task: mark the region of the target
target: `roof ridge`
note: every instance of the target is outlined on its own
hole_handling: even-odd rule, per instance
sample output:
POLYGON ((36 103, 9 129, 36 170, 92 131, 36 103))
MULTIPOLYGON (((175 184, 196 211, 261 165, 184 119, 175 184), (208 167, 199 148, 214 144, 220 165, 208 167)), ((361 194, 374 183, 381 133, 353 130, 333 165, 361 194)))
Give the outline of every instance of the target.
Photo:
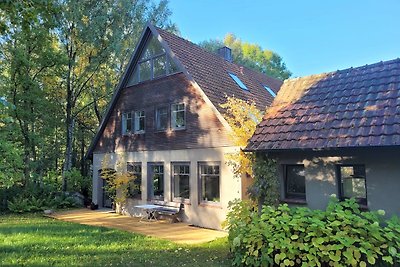
POLYGON ((249 71, 256 74, 265 76, 265 77, 276 80, 281 82, 283 81, 279 79, 271 76, 267 74, 254 70, 248 67, 238 63, 231 62, 226 60, 220 56, 215 52, 212 52, 205 49, 199 45, 189 40, 175 34, 167 31, 167 30, 154 26, 158 32, 159 31, 160 31, 166 34, 168 34, 180 39, 200 49, 204 52, 210 55, 211 55, 219 60, 224 63, 233 65, 235 66, 244 68, 249 71))
POLYGON ((376 66, 374 65, 392 64, 398 62, 400 62, 400 58, 398 56, 398 58, 382 61, 377 62, 355 67, 352 66, 344 69, 339 69, 335 71, 325 72, 314 74, 303 76, 291 78, 284 80, 284 83, 293 81, 297 81, 299 80, 312 78, 326 75, 330 75, 338 73, 340 73, 352 70, 352 71, 357 70, 364 68, 370 68, 376 66))

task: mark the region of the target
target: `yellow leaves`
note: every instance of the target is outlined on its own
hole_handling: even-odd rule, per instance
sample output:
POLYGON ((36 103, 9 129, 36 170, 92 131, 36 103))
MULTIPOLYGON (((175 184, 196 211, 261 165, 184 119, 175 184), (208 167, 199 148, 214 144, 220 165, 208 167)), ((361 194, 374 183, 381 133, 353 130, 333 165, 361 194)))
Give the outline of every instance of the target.
MULTIPOLYGON (((234 97, 227 97, 227 102, 220 106, 226 110, 224 117, 233 130, 229 134, 229 136, 234 145, 239 147, 244 148, 256 129, 257 124, 262 120, 262 113, 257 108, 254 102, 245 101, 234 97)), ((241 151, 237 152, 239 153, 227 155, 228 164, 232 166, 234 174, 238 176, 242 174, 252 174, 252 163, 251 156, 241 151)))

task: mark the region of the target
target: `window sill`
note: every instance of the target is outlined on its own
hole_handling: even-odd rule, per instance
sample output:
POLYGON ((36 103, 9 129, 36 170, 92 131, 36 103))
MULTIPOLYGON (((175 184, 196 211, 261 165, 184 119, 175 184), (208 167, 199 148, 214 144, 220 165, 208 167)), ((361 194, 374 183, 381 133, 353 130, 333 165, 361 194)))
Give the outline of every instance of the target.
POLYGON ((201 207, 214 208, 218 209, 222 209, 222 207, 220 203, 218 202, 202 202, 198 205, 201 207))
POLYGON ((186 130, 186 127, 182 127, 178 128, 171 128, 172 131, 181 131, 186 130))
POLYGON ((281 202, 282 203, 294 204, 305 205, 307 204, 307 201, 304 199, 300 199, 284 198, 286 199, 282 199, 281 202))
POLYGON ((145 131, 137 131, 139 132, 135 132, 131 135, 141 135, 145 134, 145 131))
POLYGON ((189 199, 181 199, 175 198, 171 201, 174 203, 182 203, 186 205, 191 205, 191 203, 189 199))

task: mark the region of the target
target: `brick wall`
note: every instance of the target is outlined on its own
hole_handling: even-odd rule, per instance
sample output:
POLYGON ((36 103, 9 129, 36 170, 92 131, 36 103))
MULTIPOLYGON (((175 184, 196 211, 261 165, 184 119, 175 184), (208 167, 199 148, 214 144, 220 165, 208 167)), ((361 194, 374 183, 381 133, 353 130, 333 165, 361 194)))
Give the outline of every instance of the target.
POLYGON ((101 137, 94 151, 96 153, 119 151, 169 150, 176 149, 216 147, 229 146, 231 145, 224 128, 209 105, 207 105, 194 87, 189 82, 181 72, 174 75, 151 81, 144 82, 134 86, 123 89, 120 96, 101 137), (170 130, 159 132, 155 130, 155 111, 156 107, 174 104, 184 102, 186 106, 186 130, 170 130), (129 111, 140 111, 145 110, 145 134, 136 134, 122 135, 121 123, 122 113, 129 111))

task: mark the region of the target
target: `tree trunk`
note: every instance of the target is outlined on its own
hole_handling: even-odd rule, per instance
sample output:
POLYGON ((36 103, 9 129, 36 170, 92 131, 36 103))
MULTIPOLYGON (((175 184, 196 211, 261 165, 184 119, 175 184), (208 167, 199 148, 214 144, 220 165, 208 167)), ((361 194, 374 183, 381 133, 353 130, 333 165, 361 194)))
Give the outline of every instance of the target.
POLYGON ((72 111, 70 103, 67 103, 67 107, 66 126, 66 145, 65 160, 63 168, 63 177, 62 190, 65 192, 67 189, 67 180, 65 174, 72 169, 73 145, 74 124, 75 124, 74 118, 72 116, 72 111))

